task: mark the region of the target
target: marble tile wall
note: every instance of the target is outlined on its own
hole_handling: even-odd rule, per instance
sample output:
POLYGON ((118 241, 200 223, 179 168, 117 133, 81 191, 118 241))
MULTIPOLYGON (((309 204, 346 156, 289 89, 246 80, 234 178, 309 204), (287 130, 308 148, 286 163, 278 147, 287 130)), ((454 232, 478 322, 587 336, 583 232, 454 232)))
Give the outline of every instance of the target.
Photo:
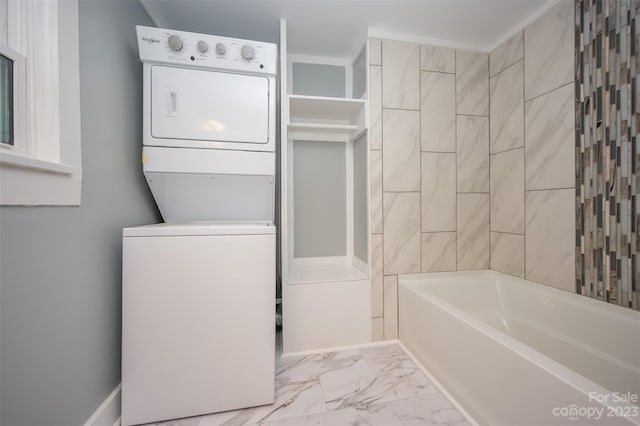
POLYGON ((636 0, 625 0, 589 2, 577 0, 576 5, 576 76, 577 80, 575 109, 577 120, 576 145, 577 190, 575 194, 577 213, 577 288, 580 293, 590 297, 640 311, 640 293, 638 286, 640 279, 640 197, 640 87, 638 83, 640 75, 640 2, 636 0))
POLYGON ((575 191, 575 172, 574 141, 575 137, 573 60, 574 54, 574 3, 562 0, 520 32, 509 39, 490 53, 490 190, 491 218, 490 261, 492 269, 570 291, 575 291, 575 209, 573 200, 575 191))
POLYGON ((371 39, 369 43, 371 144, 370 148, 372 273, 372 318, 373 340, 394 339, 398 336, 397 274, 489 268, 490 237, 489 120, 489 54, 387 40, 371 39))

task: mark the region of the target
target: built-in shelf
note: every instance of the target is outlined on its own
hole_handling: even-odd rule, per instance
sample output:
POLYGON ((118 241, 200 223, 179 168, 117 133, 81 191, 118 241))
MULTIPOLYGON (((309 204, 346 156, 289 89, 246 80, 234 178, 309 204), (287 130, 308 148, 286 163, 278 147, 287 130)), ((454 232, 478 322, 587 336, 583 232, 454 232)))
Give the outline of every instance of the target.
POLYGON ((315 130, 327 131, 344 132, 354 132, 358 130, 358 125, 342 124, 313 123, 305 122, 292 122, 287 126, 291 129, 296 129, 312 131, 315 130))
POLYGON ((360 135, 365 129, 365 109, 366 101, 361 99, 340 98, 297 95, 288 95, 289 105, 289 118, 288 127, 292 136, 301 139, 322 139, 322 135, 327 136, 327 141, 346 142, 351 142, 355 135, 360 135))
POLYGON ((366 101, 362 99, 341 98, 297 95, 289 95, 289 109, 291 122, 298 121, 304 121, 299 118, 312 118, 317 120, 336 121, 345 121, 353 123, 357 122, 361 113, 363 114, 366 101))
POLYGON ((289 263, 288 284, 308 284, 317 283, 340 282, 366 280, 368 277, 367 273, 363 272, 362 266, 357 266, 347 257, 320 257, 316 258, 294 258, 289 263))

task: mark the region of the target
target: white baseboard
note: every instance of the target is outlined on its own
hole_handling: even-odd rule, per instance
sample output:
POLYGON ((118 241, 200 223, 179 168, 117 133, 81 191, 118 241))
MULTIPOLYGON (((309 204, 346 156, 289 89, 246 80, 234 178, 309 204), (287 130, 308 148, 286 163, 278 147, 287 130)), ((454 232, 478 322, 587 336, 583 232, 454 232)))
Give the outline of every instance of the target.
POLYGON ((369 342, 361 344, 333 347, 324 348, 305 351, 294 352, 284 353, 280 356, 283 358, 297 356, 302 356, 318 354, 326 353, 331 352, 336 352, 371 347, 382 346, 394 344, 398 344, 400 342, 396 340, 388 340, 384 341, 369 342))
POLYGON ((84 426, 120 426, 121 398, 121 384, 118 384, 114 390, 110 394, 100 405, 87 421, 84 424, 84 426))

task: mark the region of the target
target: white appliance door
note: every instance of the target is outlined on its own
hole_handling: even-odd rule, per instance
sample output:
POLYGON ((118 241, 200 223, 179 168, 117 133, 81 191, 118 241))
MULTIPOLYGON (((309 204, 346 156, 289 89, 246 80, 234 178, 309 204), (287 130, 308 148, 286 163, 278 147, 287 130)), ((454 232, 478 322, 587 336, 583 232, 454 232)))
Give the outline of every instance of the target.
POLYGON ((255 144, 265 144, 269 142, 269 81, 267 77, 246 75, 161 66, 153 66, 151 72, 151 133, 154 138, 176 139, 176 146, 181 146, 180 140, 191 140, 225 142, 237 142, 255 144))
POLYGON ((123 426, 173 419, 272 403, 274 399, 275 341, 275 234, 252 235, 128 237, 123 239, 122 420, 123 426))

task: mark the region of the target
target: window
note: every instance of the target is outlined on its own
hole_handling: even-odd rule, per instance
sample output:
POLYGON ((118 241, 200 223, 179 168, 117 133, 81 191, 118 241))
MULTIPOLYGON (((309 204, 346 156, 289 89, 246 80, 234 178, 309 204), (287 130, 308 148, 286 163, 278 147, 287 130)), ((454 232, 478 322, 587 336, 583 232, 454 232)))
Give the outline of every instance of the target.
POLYGON ((0 44, 0 148, 9 149, 15 152, 24 152, 25 127, 24 127, 26 115, 25 107, 25 58, 17 52, 9 48, 5 45, 0 44))
POLYGON ((0 205, 79 205, 81 176, 79 90, 78 13, 78 0, 0 0, 0 205))
POLYGON ((14 92, 13 87, 14 83, 13 72, 14 65, 12 59, 6 56, 0 54, 0 144, 11 146, 15 145, 14 136, 14 92))

